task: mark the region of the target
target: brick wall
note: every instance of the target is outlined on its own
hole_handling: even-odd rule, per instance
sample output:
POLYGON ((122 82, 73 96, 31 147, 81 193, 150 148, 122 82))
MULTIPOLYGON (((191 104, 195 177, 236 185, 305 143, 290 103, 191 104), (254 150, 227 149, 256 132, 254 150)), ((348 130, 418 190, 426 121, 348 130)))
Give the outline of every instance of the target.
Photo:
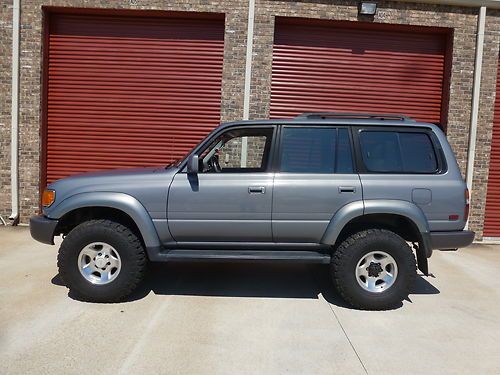
MULTIPOLYGON (((256 5, 250 116, 254 119, 268 117, 271 82, 272 50, 275 16, 287 16, 428 26, 450 27, 454 29, 450 96, 447 134, 463 173, 466 167, 470 117, 477 15, 478 9, 435 5, 380 1, 374 21, 357 16, 357 1, 345 0, 280 1, 268 0, 257 0, 256 5)), ((42 5, 94 8, 150 9, 178 11, 218 12, 226 14, 225 46, 222 91, 222 121, 241 119, 242 115, 248 5, 248 1, 233 1, 179 0, 166 2, 161 0, 138 0, 134 6, 127 0, 116 1, 92 0, 26 0, 22 2, 21 18, 20 168, 21 221, 26 222, 28 217, 38 211, 38 184, 40 173, 40 96, 42 56, 42 5)), ((495 68, 498 58, 500 15, 498 11, 488 11, 478 138, 471 217, 471 228, 481 234, 489 157, 492 117, 492 107, 495 89, 495 68)), ((0 198, 0 214, 4 216, 10 212, 10 87, 11 24, 12 12, 10 3, 3 2, 0 6, 0 85, 1 90, 0 111, 0 183, 4 193, 0 198)))

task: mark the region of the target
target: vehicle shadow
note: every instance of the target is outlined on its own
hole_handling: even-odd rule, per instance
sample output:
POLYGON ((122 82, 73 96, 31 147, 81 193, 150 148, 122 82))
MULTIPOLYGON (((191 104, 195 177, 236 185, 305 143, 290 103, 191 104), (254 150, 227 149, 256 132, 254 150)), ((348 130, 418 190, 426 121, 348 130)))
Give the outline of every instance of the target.
MULTIPOLYGON (((145 279, 134 293, 123 302, 129 302, 143 298, 152 292, 159 295, 233 297, 280 298, 295 298, 318 299, 321 294, 325 300, 334 305, 347 308, 351 308, 340 297, 335 290, 330 279, 328 266, 322 265, 290 264, 281 264, 252 262, 248 263, 159 263, 150 265, 145 279)), ((439 290, 420 274, 417 278, 410 294, 409 300, 411 303, 411 295, 422 294, 438 294, 439 290)), ((63 285, 57 274, 52 280, 52 284, 63 285)), ((68 293, 70 298, 77 299, 72 293, 68 293)))

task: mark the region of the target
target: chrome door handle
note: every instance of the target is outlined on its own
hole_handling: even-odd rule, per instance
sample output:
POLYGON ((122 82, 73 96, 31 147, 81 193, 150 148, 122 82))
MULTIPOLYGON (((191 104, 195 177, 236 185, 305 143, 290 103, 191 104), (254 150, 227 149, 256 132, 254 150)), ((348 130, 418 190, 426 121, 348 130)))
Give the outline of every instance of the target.
POLYGON ((264 194, 265 192, 265 187, 260 187, 250 186, 252 187, 248 187, 248 193, 251 194, 264 194))
POLYGON ((340 194, 341 193, 355 193, 356 190, 355 187, 349 186, 339 186, 338 190, 340 194))

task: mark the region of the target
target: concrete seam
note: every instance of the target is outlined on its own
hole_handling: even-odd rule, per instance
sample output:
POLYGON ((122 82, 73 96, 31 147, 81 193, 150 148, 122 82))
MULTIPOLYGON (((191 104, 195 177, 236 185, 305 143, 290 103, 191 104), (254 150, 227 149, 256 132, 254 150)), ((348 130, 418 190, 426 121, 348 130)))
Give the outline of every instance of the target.
MULTIPOLYGON (((367 368, 365 366, 359 354, 350 339, 340 320, 337 315, 333 308, 331 303, 329 303, 324 297, 323 299, 327 304, 332 312, 334 316, 342 330, 348 342, 355 354, 365 373, 368 374, 367 368)), ((314 273, 312 273, 310 268, 309 267, 309 271, 310 273, 312 278, 320 290, 320 284, 317 278, 314 273)))
POLYGON ((368 372, 361 358, 353 344, 350 339, 340 320, 337 315, 332 306, 329 302, 325 300, 336 319, 342 330, 351 347, 356 355, 358 359, 366 374, 368 374, 368 372))

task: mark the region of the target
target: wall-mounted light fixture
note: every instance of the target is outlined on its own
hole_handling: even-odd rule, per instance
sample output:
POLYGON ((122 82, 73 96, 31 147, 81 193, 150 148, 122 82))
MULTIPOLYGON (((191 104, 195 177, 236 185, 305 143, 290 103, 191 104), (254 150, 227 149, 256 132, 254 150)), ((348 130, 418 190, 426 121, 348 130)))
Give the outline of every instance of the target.
POLYGON ((377 6, 377 2, 373 1, 360 1, 358 5, 358 14, 361 15, 366 15, 373 16, 376 14, 377 6))

